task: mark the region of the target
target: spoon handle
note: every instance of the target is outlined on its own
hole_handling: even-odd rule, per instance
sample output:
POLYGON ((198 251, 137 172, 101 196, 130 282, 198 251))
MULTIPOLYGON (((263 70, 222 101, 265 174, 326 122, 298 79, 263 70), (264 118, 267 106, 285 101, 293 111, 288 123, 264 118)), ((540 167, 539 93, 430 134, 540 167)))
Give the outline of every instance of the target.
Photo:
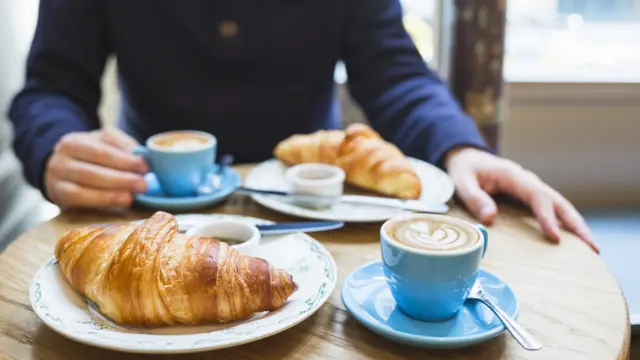
POLYGON ((487 299, 480 297, 476 298, 483 303, 493 311, 500 320, 501 320, 505 327, 512 335, 525 349, 534 351, 542 349, 542 344, 535 339, 532 334, 521 326, 502 310, 487 299))
POLYGON ((226 154, 222 156, 220 160, 220 165, 218 171, 218 172, 222 172, 225 168, 230 167, 234 161, 235 160, 233 156, 229 154, 226 154))
POLYGON ((231 166, 234 161, 234 157, 229 154, 224 154, 220 159, 219 165, 217 171, 209 175, 209 179, 205 182, 206 186, 201 186, 200 191, 204 193, 209 193, 214 191, 220 187, 222 182, 221 175, 226 169, 226 168, 231 166))

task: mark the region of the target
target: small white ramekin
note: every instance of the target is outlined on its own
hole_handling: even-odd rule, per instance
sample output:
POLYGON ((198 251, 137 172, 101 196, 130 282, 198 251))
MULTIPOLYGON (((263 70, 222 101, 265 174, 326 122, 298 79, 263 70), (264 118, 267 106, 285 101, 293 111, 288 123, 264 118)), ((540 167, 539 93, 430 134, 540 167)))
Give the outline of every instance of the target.
MULTIPOLYGON (((342 196, 344 189, 345 173, 341 168, 327 164, 315 163, 306 163, 291 167, 285 173, 285 178, 291 187, 292 192, 300 194, 319 195, 337 197, 342 196)), ((301 206, 319 209, 331 207, 336 201, 310 201, 298 199, 296 203, 301 206)))
POLYGON ((192 236, 197 236, 215 238, 225 238, 235 240, 242 243, 231 245, 238 251, 246 255, 255 256, 260 245, 261 235, 259 229, 254 225, 238 220, 217 220, 208 222, 195 226, 187 231, 185 235, 192 236))

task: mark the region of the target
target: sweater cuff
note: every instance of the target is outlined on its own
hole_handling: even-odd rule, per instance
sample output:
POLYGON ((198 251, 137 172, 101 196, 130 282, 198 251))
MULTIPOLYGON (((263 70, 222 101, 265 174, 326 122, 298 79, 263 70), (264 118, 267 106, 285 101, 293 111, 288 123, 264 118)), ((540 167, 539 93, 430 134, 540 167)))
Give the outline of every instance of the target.
POLYGON ((35 144, 30 161, 31 163, 24 167, 26 180, 33 186, 39 189, 44 197, 50 200, 47 195, 44 182, 44 178, 46 165, 58 141, 65 135, 72 131, 68 128, 64 128, 53 126, 39 138, 35 144))
POLYGON ((461 147, 472 147, 495 154, 495 150, 488 145, 475 124, 468 116, 464 115, 453 121, 444 121, 438 124, 438 128, 433 137, 436 141, 431 141, 426 155, 427 161, 446 171, 444 162, 447 154, 450 150, 461 147))
POLYGON ((23 164, 23 172, 26 179, 30 184, 40 190, 43 195, 47 196, 44 185, 44 177, 46 164, 60 138, 71 132, 86 131, 96 128, 91 121, 87 120, 83 112, 69 100, 60 96, 45 94, 39 94, 19 97, 10 111, 10 117, 14 123, 15 132, 14 147, 16 154, 23 164))

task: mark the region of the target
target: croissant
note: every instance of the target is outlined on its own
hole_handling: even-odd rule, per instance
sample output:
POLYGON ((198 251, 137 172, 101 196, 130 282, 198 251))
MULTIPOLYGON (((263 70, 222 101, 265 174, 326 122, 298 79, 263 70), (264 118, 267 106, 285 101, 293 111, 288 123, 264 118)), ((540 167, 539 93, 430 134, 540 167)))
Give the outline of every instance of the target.
POLYGON ((365 124, 357 123, 351 125, 344 130, 320 130, 310 134, 298 134, 290 136, 279 143, 274 150, 274 156, 287 165, 293 165, 312 162, 325 163, 341 167, 346 173, 346 182, 356 186, 390 196, 406 199, 417 199, 421 193, 421 181, 406 157, 398 147, 386 141, 376 132, 365 124))
POLYGON ((66 232, 56 244, 55 254, 63 274, 72 287, 97 304, 101 312, 117 323, 151 327, 185 324, 220 323, 243 319, 257 312, 276 310, 284 305, 286 301, 298 288, 291 276, 262 259, 245 256, 227 244, 213 239, 187 236, 178 233, 177 223, 172 215, 162 212, 158 212, 138 226, 131 224, 83 227, 66 232))

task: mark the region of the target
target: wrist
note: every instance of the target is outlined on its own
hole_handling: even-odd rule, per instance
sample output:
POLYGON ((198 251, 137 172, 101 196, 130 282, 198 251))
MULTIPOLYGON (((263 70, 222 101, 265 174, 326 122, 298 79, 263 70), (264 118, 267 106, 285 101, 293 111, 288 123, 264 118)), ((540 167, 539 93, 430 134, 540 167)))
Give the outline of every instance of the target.
POLYGON ((468 146, 459 146, 453 148, 445 153, 443 165, 444 165, 445 169, 449 169, 451 165, 455 160, 457 158, 461 155, 468 153, 478 152, 482 151, 474 147, 468 146))

